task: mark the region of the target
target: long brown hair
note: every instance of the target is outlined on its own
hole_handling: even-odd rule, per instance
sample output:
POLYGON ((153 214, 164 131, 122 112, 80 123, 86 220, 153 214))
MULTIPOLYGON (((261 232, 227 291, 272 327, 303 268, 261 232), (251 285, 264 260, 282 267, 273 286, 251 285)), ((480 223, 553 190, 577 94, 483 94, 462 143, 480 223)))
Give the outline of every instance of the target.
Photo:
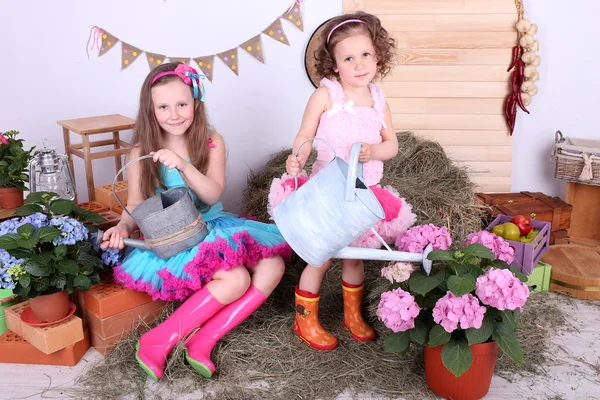
MULTIPOLYGON (((151 91, 152 87, 169 83, 180 78, 176 75, 168 75, 160 77, 153 85, 152 81, 157 74, 168 71, 174 71, 180 62, 163 64, 153 69, 146 78, 141 89, 138 115, 134 127, 132 140, 140 155, 145 155, 163 148, 163 132, 158 123, 155 116, 151 91)), ((194 120, 185 134, 186 146, 192 165, 202 173, 206 173, 208 161, 208 136, 209 128, 204 103, 195 98, 194 103, 194 120)), ((140 160, 141 191, 146 198, 154 195, 157 186, 165 188, 159 177, 160 165, 149 159, 140 160)), ((193 91, 192 85, 189 91, 193 91)))
POLYGON ((339 42, 350 36, 361 34, 371 38, 374 46, 377 58, 377 73, 375 79, 380 79, 386 76, 391 70, 395 62, 395 56, 396 40, 390 36, 386 29, 383 27, 379 18, 371 14, 359 11, 351 14, 346 14, 330 19, 323 28, 321 36, 321 41, 319 46, 315 52, 315 64, 317 75, 321 77, 333 78, 338 79, 339 77, 335 71, 336 65, 334 53, 334 49, 339 42), (348 20, 361 20, 362 22, 348 22, 336 28, 332 33, 331 30, 339 24, 348 20), (331 36, 329 42, 327 42, 327 37, 331 32, 331 36))

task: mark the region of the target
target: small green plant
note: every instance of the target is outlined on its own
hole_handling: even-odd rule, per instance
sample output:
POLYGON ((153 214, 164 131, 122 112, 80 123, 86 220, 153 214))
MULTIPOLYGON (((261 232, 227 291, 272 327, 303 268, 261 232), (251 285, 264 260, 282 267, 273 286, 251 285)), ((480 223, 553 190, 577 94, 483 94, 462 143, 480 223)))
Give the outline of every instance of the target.
POLYGON ((29 182, 29 178, 27 173, 29 161, 31 160, 34 147, 28 150, 23 150, 23 144, 24 140, 16 138, 19 132, 14 130, 11 130, 0 134, 0 188, 9 188, 14 187, 23 191, 27 190, 25 183, 29 182))

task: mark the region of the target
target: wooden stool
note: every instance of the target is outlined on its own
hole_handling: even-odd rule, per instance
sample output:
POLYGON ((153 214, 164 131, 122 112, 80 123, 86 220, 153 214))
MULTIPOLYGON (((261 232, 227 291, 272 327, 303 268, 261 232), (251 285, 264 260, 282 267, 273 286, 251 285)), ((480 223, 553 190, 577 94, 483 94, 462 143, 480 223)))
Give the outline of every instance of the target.
MULTIPOLYGON (((119 136, 119 131, 132 129, 136 120, 117 114, 75 119, 57 121, 57 123, 63 127, 65 150, 69 160, 70 171, 74 171, 73 166, 72 154, 84 159, 88 191, 89 201, 95 200, 94 181, 92 167, 92 160, 102 158, 115 156, 116 172, 122 168, 121 155, 129 153, 132 146, 128 143, 121 140, 119 136), (112 139, 91 142, 89 136, 97 134, 108 133, 112 133, 113 137, 112 139), (104 151, 93 154, 90 148, 107 145, 113 145, 115 150, 104 151), (82 144, 70 144, 70 131, 78 134, 82 136, 82 144)), ((118 180, 123 180, 121 175, 118 180)))

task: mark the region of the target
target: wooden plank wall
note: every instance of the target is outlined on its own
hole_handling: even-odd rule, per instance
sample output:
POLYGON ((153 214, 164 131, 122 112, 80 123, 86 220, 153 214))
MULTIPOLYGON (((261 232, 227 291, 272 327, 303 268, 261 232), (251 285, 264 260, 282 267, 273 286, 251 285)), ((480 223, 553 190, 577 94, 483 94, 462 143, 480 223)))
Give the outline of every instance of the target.
POLYGON ((395 130, 410 130, 422 137, 434 140, 442 144, 450 157, 470 167, 472 179, 479 186, 478 190, 488 192, 510 192, 512 165, 512 142, 503 114, 504 99, 509 92, 509 73, 507 69, 511 59, 511 49, 516 43, 516 28, 517 14, 514 0, 344 0, 344 12, 365 11, 377 15, 385 27, 398 41, 399 64, 381 85, 385 92, 392 111, 395 130))

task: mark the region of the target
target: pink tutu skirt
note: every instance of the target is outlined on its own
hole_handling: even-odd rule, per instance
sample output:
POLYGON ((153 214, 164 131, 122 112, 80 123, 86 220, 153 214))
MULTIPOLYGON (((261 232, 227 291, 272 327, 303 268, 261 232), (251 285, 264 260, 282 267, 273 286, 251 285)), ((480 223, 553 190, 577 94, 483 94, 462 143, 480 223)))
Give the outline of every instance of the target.
MULTIPOLYGON (((374 226, 375 231, 382 237, 387 244, 394 244, 398 235, 403 234, 416 222, 416 216, 412 211, 412 206, 405 201, 393 187, 389 186, 381 187, 378 185, 369 186, 382 206, 386 217, 374 226)), ((268 212, 271 217, 273 216, 273 209, 290 195, 294 191, 295 185, 295 178, 285 173, 281 178, 275 178, 272 183, 268 197, 268 212)), ((380 240, 369 230, 362 235, 349 245, 355 247, 378 248, 382 247, 380 240)), ((298 179, 298 184, 300 188, 309 178, 303 170, 298 179)))

